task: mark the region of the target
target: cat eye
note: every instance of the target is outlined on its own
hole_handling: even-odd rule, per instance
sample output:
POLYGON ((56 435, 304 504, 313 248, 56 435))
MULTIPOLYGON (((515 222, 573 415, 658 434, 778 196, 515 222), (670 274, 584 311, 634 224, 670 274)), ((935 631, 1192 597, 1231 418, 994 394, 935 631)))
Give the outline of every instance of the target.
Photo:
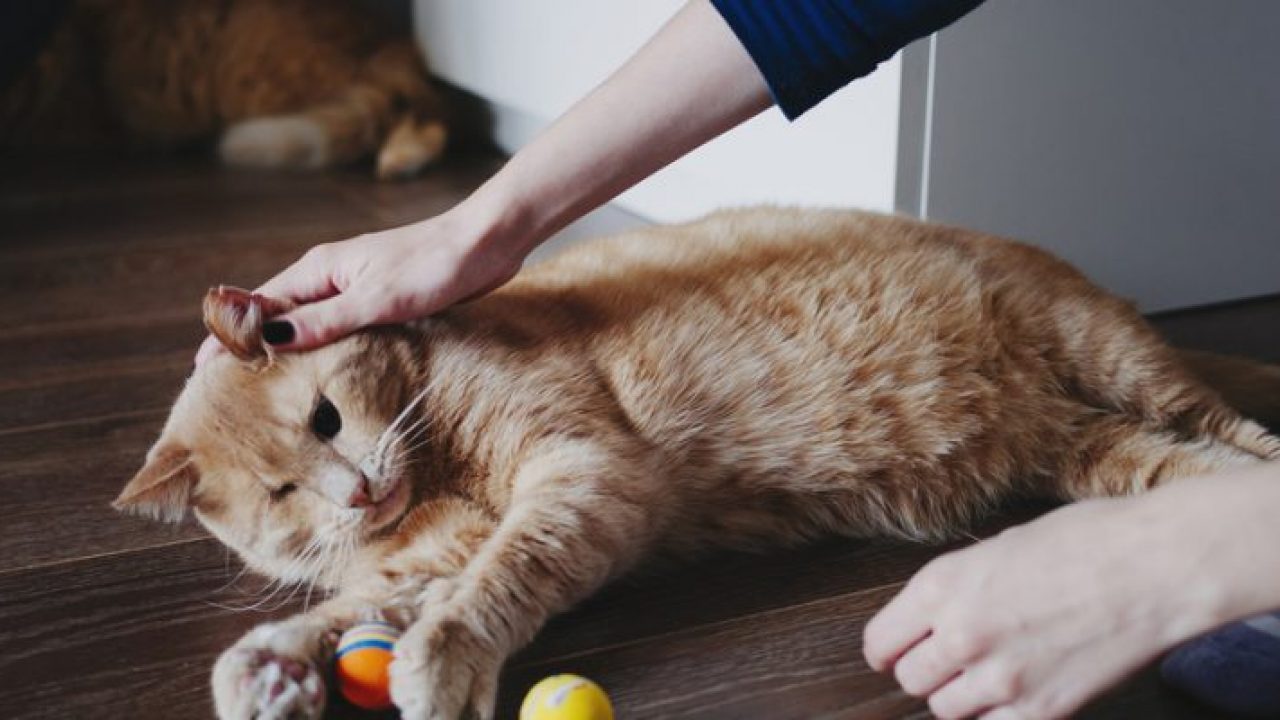
POLYGON ((333 439, 340 431, 342 427, 342 419, 337 409, 328 398, 322 395, 312 414, 310 425, 314 434, 323 440, 327 441, 333 439))
POLYGON ((292 483, 286 483, 277 488, 270 490, 270 496, 272 501, 279 501, 291 494, 297 489, 297 484, 290 482, 292 483))

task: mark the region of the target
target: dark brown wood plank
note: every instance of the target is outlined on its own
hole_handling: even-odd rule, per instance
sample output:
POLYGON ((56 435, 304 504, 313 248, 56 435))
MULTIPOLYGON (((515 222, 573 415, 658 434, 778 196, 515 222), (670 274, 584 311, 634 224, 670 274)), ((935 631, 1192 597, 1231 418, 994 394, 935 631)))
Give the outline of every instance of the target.
POLYGON ((302 239, 315 233, 336 232, 348 235, 428 217, 450 208, 497 168, 501 161, 489 154, 454 157, 417 179, 398 185, 380 185, 356 168, 325 173, 264 173, 222 168, 203 160, 164 163, 149 159, 112 161, 100 159, 82 161, 53 158, 37 170, 26 165, 27 178, 10 171, 0 193, 0 258, 141 241, 150 245, 182 244, 196 238, 216 240, 241 234, 288 233, 302 239), (368 199, 375 192, 398 193, 397 197, 413 198, 412 213, 380 218, 377 203, 368 199), (75 176, 90 175, 77 183, 75 176))
MULTIPOLYGON (((208 715, 207 676, 216 655, 254 624, 297 610, 298 598, 271 612, 235 612, 218 605, 242 606, 254 602, 258 581, 248 578, 229 588, 237 565, 226 563, 222 548, 210 539, 0 574, 0 640, 9 651, 0 656, 0 705, 9 717, 194 717, 208 715)), ((896 690, 891 679, 871 672, 861 660, 861 630, 867 619, 898 589, 896 583, 804 601, 803 594, 776 607, 745 612, 739 600, 757 593, 782 599, 787 591, 771 574, 747 576, 735 589, 737 598, 699 592, 679 574, 649 577, 650 586, 678 589, 670 599, 655 606, 644 594, 605 595, 628 605, 648 603, 647 615, 683 614, 675 629, 619 630, 629 641, 585 646, 579 652, 552 659, 529 658, 510 667, 502 678, 503 717, 510 717, 521 696, 538 678, 558 672, 575 672, 591 676, 609 689, 621 717, 778 718, 898 718, 918 713, 923 705, 896 690)), ((1089 717, 1211 718, 1145 679, 1105 698, 1090 711, 1089 717)), ((567 646, 558 635, 597 621, 604 605, 598 602, 569 615, 546 631, 543 647, 567 646)), ((782 558, 794 577, 809 574, 802 553, 782 558)))
POLYGON ((0 434, 26 430, 44 429, 91 422, 104 418, 167 411, 190 371, 193 353, 191 344, 183 342, 179 348, 150 358, 130 358, 112 363, 85 363, 78 366, 64 366, 59 370, 41 374, 34 379, 28 374, 27 381, 8 385, 0 383, 0 434))
MULTIPOLYGON (((0 261, 0 330, 25 337, 90 323, 141 322, 153 317, 166 318, 178 313, 198 319, 202 295, 209 286, 221 283, 255 286, 297 259, 312 244, 345 236, 342 225, 313 233, 245 235, 233 241, 194 237, 189 242, 171 247, 147 247, 135 242, 122 247, 83 248, 0 261)), ((347 221, 345 230, 354 231, 364 226, 347 221)))
MULTIPOLYGON (((184 309, 177 317, 155 318, 145 321, 87 325, 61 331, 29 335, 0 334, 0 352, 5 370, 0 390, 14 392, 32 387, 34 399, 51 390, 38 390, 60 382, 72 383, 91 378, 97 378, 108 387, 114 387, 121 405, 128 406, 136 389, 148 383, 148 378, 140 374, 145 368, 180 367, 187 371, 193 367, 195 351, 205 332, 198 315, 184 309)), ((48 407, 45 417, 29 417, 34 422, 85 418, 76 407, 48 407)), ((11 394, 10 399, 19 400, 19 395, 11 394)), ((16 418, 3 423, 11 426, 16 418)), ((0 414, 8 416, 9 410, 2 410, 0 414)))
MULTIPOLYGON (((873 720, 929 715, 923 702, 902 694, 891 677, 872 672, 861 655, 862 627, 901 585, 871 586, 866 589, 806 601, 799 599, 767 611, 729 612, 723 621, 706 618, 703 622, 577 655, 514 663, 502 677, 499 717, 513 717, 525 692, 542 677, 565 672, 588 676, 606 688, 623 718, 830 718, 873 720)), ((1081 713, 1081 717, 1209 719, 1218 715, 1192 704, 1160 684, 1151 669, 1102 697, 1081 713)), ((649 606, 648 615, 683 611, 682 599, 649 606)), ((702 608, 713 607, 729 598, 711 592, 695 601, 702 608)), ((568 632, 563 624, 551 627, 540 643, 555 643, 554 634, 568 632)), ((768 587, 751 583, 736 589, 739 593, 768 592, 768 587)), ((588 621, 589 609, 567 616, 564 624, 588 621)), ((797 558, 799 574, 807 574, 806 558, 797 558)))
POLYGON ((141 464, 147 448, 157 436, 165 415, 163 409, 137 416, 125 416, 35 430, 0 433, 0 506, 5 508, 5 521, 0 524, 0 572, 94 555, 114 553, 204 536, 195 525, 173 526, 121 515, 108 505, 141 464))
MULTIPOLYGON (((765 717, 783 720, 815 717, 839 711, 853 718, 894 718, 919 707, 919 703, 896 692, 891 678, 872 673, 861 659, 861 628, 866 619, 892 595, 893 587, 836 596, 763 613, 740 615, 724 622, 687 628, 642 642, 630 643, 567 659, 514 668, 504 676, 501 717, 513 717, 523 692, 541 677, 559 672, 574 672, 593 678, 608 690, 622 718, 724 718, 765 717)), ((702 600, 709 605, 713 595, 702 600)))
POLYGON ((671 568, 654 576, 623 579, 569 615, 552 621, 546 633, 512 661, 517 665, 542 664, 572 657, 591 649, 624 645, 643 638, 676 633, 685 628, 721 622, 728 618, 764 613, 791 605, 800 605, 866 589, 902 583, 943 548, 878 542, 834 541, 814 547, 762 555, 733 553, 714 556, 690 566, 671 568))
POLYGON ((262 586, 251 579, 226 588, 235 575, 235 565, 227 563, 222 545, 206 539, 22 571, 0 573, 0 662, 0 707, 7 718, 190 718, 211 716, 211 699, 207 691, 209 673, 216 655, 255 624, 293 612, 298 599, 270 613, 226 610, 217 605, 243 607, 255 601, 253 590, 262 586))

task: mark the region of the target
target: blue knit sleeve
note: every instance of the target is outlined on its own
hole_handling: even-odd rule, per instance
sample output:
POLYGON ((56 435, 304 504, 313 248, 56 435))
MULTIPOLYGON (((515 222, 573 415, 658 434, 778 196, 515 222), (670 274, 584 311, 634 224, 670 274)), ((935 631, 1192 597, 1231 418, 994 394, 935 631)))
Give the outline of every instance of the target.
POLYGON ((852 80, 864 76, 911 41, 947 26, 979 5, 983 0, 711 0, 761 71, 779 107, 792 120, 852 80))

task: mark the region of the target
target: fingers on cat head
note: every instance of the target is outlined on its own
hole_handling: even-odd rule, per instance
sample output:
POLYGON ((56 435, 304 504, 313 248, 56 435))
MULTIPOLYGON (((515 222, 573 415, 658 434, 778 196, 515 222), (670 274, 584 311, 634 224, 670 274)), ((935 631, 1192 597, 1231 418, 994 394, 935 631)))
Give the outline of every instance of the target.
POLYGON ((292 310, 292 304, 238 288, 221 285, 208 289, 203 302, 203 316, 206 327, 235 358, 264 367, 269 366, 275 358, 272 347, 264 338, 263 331, 266 321, 272 317, 292 310))

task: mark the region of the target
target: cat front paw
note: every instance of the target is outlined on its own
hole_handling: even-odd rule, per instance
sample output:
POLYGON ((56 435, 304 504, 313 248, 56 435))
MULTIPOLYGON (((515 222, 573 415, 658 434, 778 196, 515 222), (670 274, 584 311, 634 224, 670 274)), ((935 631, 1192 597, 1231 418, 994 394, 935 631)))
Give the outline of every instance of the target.
POLYGON ((216 712, 222 720, 285 720, 319 718, 323 714, 326 694, 323 680, 307 654, 308 638, 298 636, 304 631, 285 624, 265 624, 256 628, 220 656, 214 668, 212 681, 216 712))
POLYGON ((493 719, 497 681, 503 658, 491 642, 473 627, 463 613, 446 605, 428 611, 410 627, 396 644, 395 657, 389 668, 391 697, 404 720, 455 720, 466 717, 493 719))

